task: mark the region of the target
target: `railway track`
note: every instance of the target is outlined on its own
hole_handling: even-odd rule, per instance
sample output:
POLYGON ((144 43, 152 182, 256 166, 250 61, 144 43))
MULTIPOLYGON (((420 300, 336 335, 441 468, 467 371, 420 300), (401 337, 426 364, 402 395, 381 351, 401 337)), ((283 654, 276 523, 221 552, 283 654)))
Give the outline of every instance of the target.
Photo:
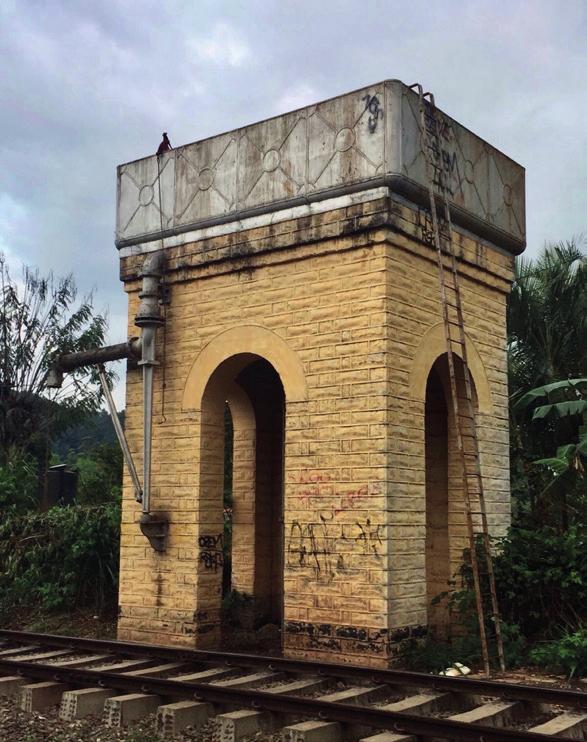
POLYGON ((587 692, 539 687, 465 678, 449 678, 418 673, 221 652, 0 630, 0 695, 15 694, 20 707, 31 711, 60 703, 60 716, 69 721, 90 714, 102 714, 109 724, 119 725, 156 711, 158 731, 169 736, 188 726, 197 726, 215 715, 220 725, 222 742, 231 742, 262 730, 280 732, 284 742, 413 742, 420 740, 468 740, 472 742, 513 742, 525 740, 587 739, 587 692))

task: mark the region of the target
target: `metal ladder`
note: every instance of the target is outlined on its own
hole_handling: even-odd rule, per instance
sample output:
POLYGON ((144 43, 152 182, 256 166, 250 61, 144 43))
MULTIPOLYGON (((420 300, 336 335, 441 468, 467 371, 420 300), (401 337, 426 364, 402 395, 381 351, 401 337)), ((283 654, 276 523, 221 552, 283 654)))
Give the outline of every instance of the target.
POLYGON ((499 612, 480 461, 472 383, 469 369, 457 261, 455 256, 448 188, 450 174, 447 169, 447 159, 443 154, 441 143, 441 124, 432 93, 425 93, 420 84, 411 85, 419 97, 420 128, 421 146, 425 161, 433 238, 437 262, 450 382, 452 405, 456 426, 457 445, 462 464, 464 502, 480 636, 485 673, 490 674, 489 654, 472 507, 473 497, 477 497, 481 516, 482 540, 487 568, 491 599, 491 610, 500 668, 506 670, 499 612), (455 354, 462 360, 462 379, 457 380, 455 354), (442 236, 437 206, 437 198, 441 204, 444 232, 442 236), (435 193, 434 185, 438 187, 440 199, 435 193))

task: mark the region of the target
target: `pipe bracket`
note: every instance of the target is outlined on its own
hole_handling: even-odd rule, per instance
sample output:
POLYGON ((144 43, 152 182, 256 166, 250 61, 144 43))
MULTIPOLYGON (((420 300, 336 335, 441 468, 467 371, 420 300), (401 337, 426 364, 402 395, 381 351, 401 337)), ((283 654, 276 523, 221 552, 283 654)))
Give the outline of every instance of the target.
POLYGON ((162 552, 166 550, 168 532, 169 530, 169 523, 166 515, 159 513, 142 513, 139 523, 141 530, 148 540, 151 546, 155 551, 162 552))

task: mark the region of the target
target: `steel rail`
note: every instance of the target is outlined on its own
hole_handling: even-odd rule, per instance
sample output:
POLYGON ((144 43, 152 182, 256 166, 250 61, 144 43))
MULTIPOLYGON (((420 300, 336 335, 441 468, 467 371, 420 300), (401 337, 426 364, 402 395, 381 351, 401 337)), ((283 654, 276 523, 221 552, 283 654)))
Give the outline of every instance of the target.
POLYGON ((353 724, 362 724, 378 729, 386 729, 399 733, 417 735, 424 738, 439 738, 469 742, 555 742, 558 737, 514 730, 500 729, 475 724, 387 711, 380 709, 326 701, 256 690, 220 687, 211 684, 169 680, 146 676, 139 678, 111 672, 94 670, 74 670, 22 661, 0 660, 0 667, 23 677, 53 681, 84 687, 105 687, 117 690, 153 694, 166 698, 179 698, 231 705, 282 714, 291 714, 353 724))
MULTIPOLYGON (((0 629, 0 637, 15 642, 87 651, 108 652, 119 655, 146 658, 189 661, 197 663, 222 665, 236 668, 259 667, 287 672, 369 681, 378 684, 400 685, 413 688, 426 688, 439 691, 496 697, 506 700, 514 700, 574 707, 587 710, 587 693, 583 691, 516 684, 462 677, 453 678, 408 671, 369 668, 360 666, 236 653, 117 641, 13 631, 0 629)), ((3 660, 2 665, 15 665, 17 661, 3 660)))

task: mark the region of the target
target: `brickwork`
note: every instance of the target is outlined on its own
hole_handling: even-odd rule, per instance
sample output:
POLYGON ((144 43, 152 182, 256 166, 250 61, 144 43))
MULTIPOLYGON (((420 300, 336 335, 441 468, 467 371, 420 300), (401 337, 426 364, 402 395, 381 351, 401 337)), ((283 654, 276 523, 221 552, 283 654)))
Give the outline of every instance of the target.
MULTIPOLYGON (((122 528, 119 637, 126 639, 204 647, 218 644, 221 583, 222 491, 225 401, 229 402, 234 422, 234 505, 233 586, 253 591, 269 561, 271 576, 263 579, 275 599, 283 602, 283 645, 289 656, 316 656, 379 665, 388 663, 401 639, 424 633, 430 619, 426 567, 426 531, 443 499, 426 497, 426 384, 433 364, 442 353, 441 314, 434 252, 423 240, 423 212, 388 197, 256 229, 242 230, 165 249, 171 298, 158 349, 166 364, 155 375, 152 505, 169 517, 170 529, 166 553, 154 553, 137 526, 141 512, 125 479, 122 528), (267 404, 243 377, 262 358, 278 372, 285 398, 283 469, 276 448, 269 452, 271 485, 262 485, 260 466, 269 444, 257 426, 269 426, 272 441, 279 429, 275 404, 267 404), (264 502, 275 506, 274 482, 283 479, 283 510, 263 525, 257 516, 264 486, 269 493, 264 502), (282 515, 281 563, 269 539, 282 515)), ((513 257, 467 235, 457 235, 465 320, 471 347, 471 366, 479 400, 479 434, 491 529, 500 535, 509 523, 508 427, 505 340, 505 301, 512 275, 513 257)), ((466 541, 450 414, 447 425, 447 511, 445 515, 450 574, 455 570, 466 541)), ((140 465, 142 422, 140 370, 128 373, 126 427, 132 451, 140 465)), ((138 298, 138 276, 143 255, 123 258, 120 272, 129 295, 130 335, 138 298)))

